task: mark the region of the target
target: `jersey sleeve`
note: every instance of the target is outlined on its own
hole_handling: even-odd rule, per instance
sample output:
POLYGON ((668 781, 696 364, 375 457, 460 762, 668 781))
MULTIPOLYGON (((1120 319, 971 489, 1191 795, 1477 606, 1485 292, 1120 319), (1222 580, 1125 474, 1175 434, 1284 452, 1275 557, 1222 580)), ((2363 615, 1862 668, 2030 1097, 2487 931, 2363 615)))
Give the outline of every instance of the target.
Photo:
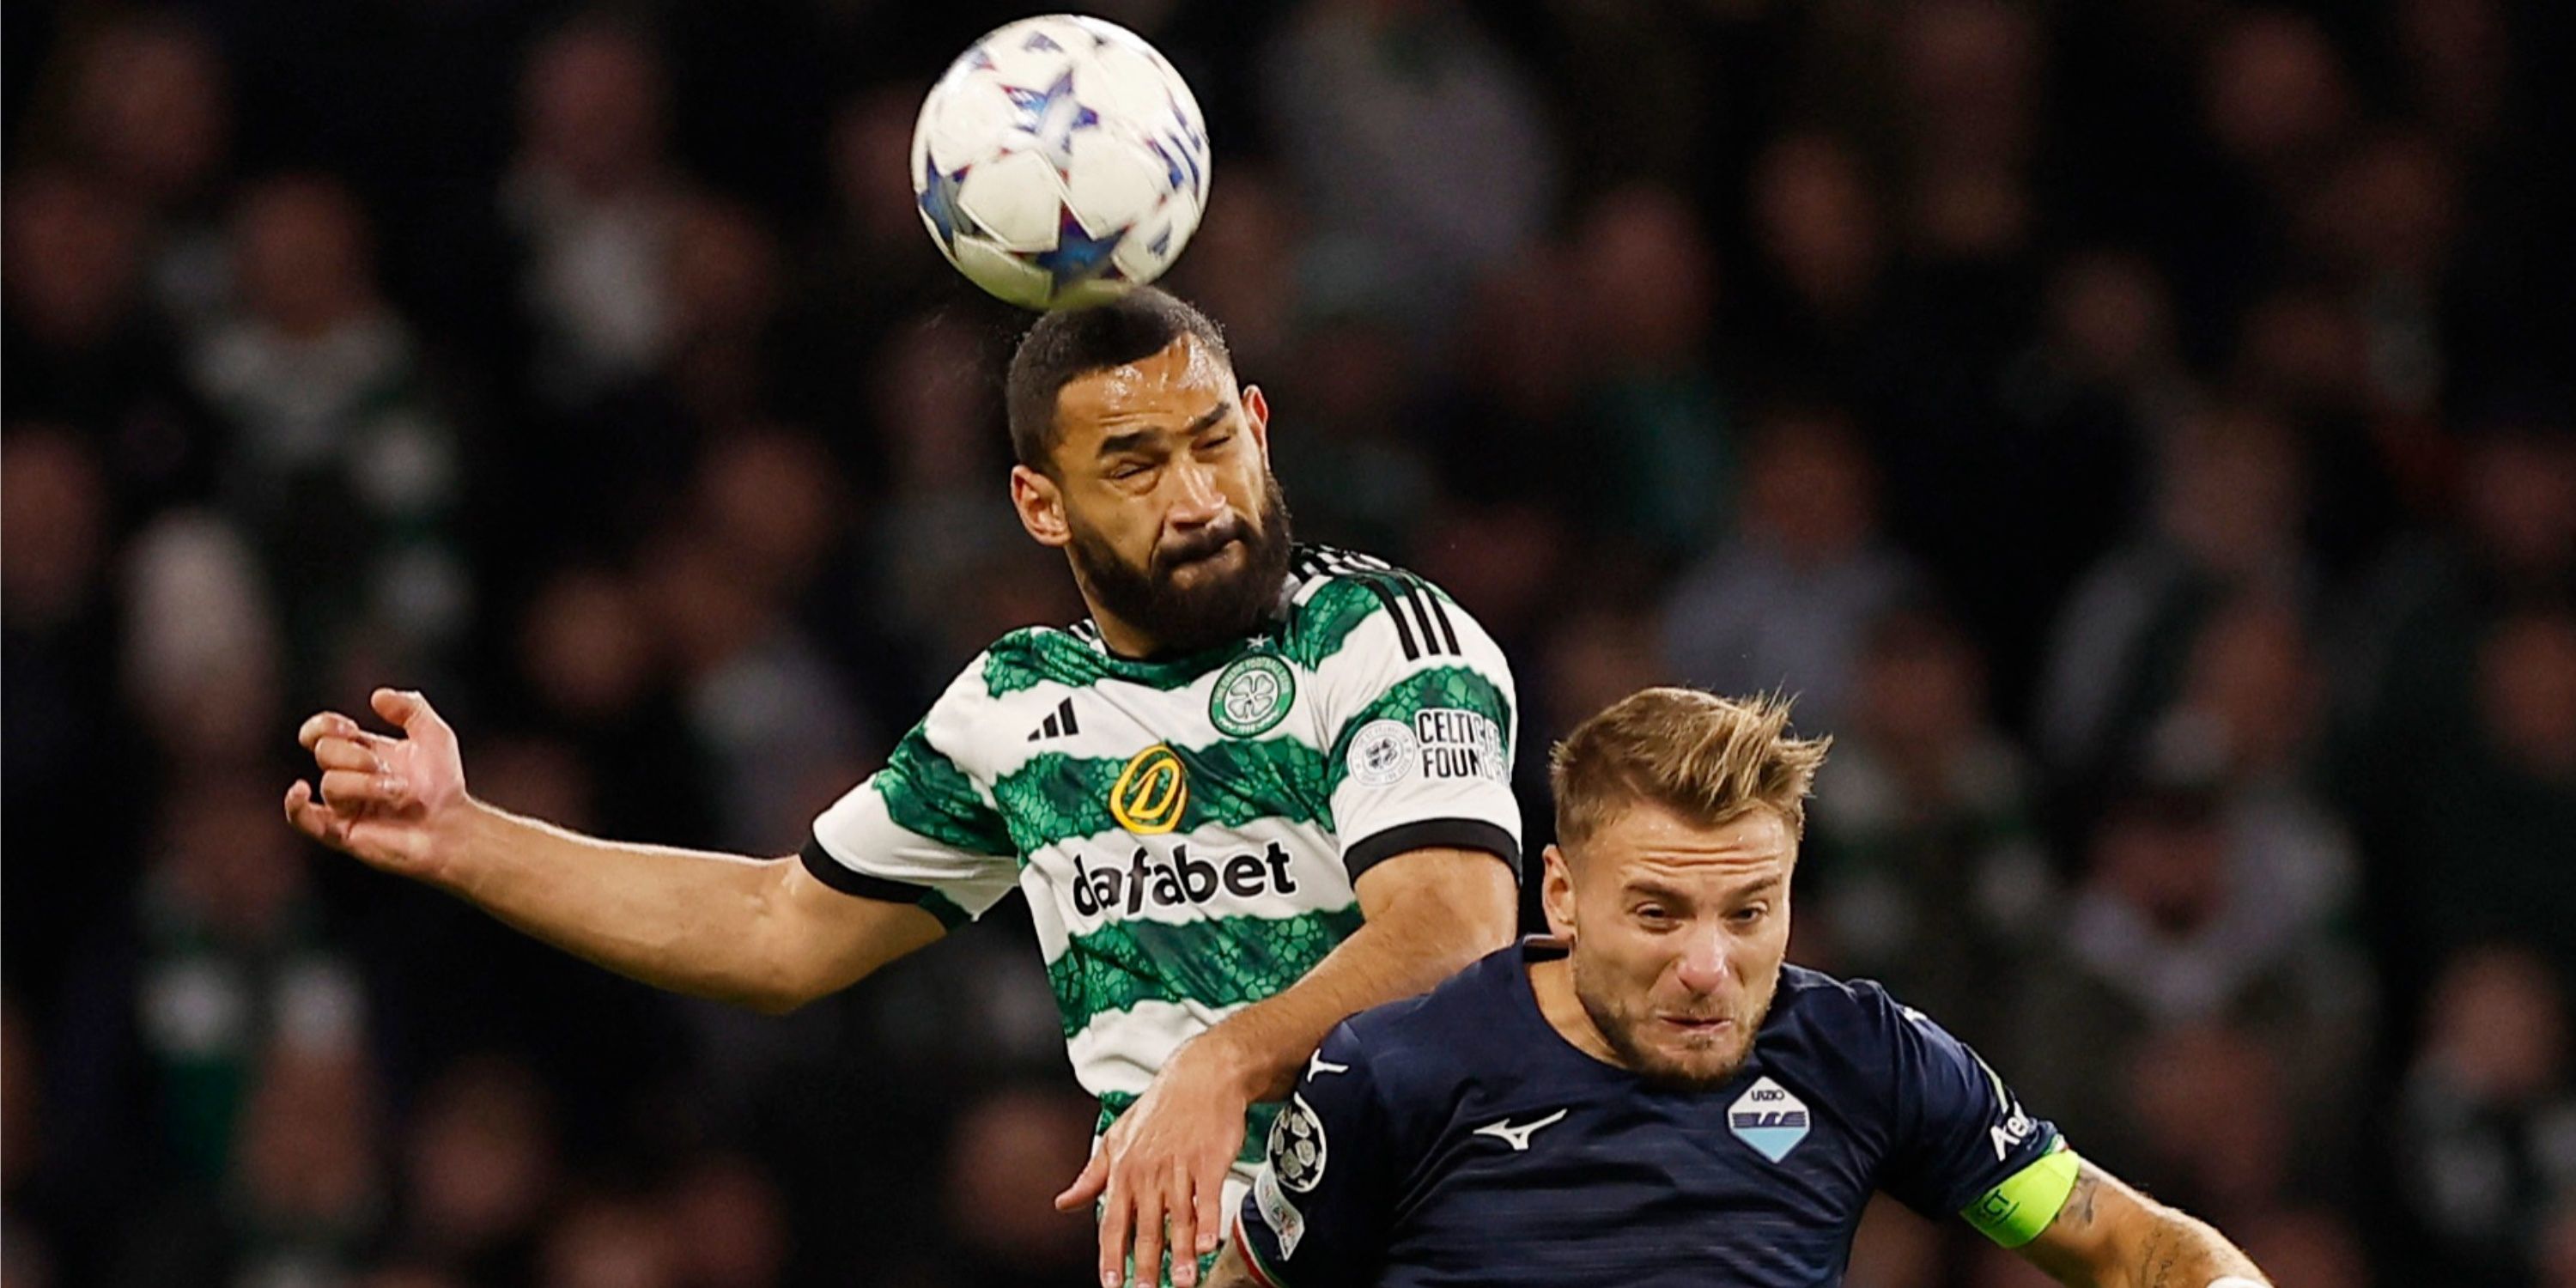
POLYGON ((956 757, 973 736, 972 703, 982 691, 980 657, 897 744, 884 767, 848 792, 816 818, 801 861, 823 883, 853 896, 919 905, 950 927, 980 915, 1016 886, 1018 874, 1016 848, 1002 816, 956 757))
POLYGON ((2052 1123, 2030 1116, 2000 1077, 1975 1052, 1928 1017, 1872 989, 1891 1050, 1895 1085, 1889 1098, 1895 1117, 1882 1188, 1928 1218, 1956 1213, 2005 1246, 2019 1246, 2053 1219, 2073 1182, 2074 1161, 2052 1123))
POLYGON ((1520 873, 1520 814, 1511 786, 1517 711, 1513 679, 1502 651, 1465 611, 1428 584, 1406 574, 1391 572, 1350 578, 1327 591, 1357 604, 1362 614, 1343 647, 1319 669, 1329 694, 1328 805, 1346 869, 1353 880, 1378 862, 1413 849, 1444 846, 1490 851, 1520 873))
POLYGON ((1328 1034, 1286 1105, 1272 1123, 1265 1159, 1235 1223, 1235 1236, 1247 1264, 1269 1288, 1301 1288, 1374 1282, 1385 1254, 1402 1147, 1373 1069, 1347 1021, 1328 1034))

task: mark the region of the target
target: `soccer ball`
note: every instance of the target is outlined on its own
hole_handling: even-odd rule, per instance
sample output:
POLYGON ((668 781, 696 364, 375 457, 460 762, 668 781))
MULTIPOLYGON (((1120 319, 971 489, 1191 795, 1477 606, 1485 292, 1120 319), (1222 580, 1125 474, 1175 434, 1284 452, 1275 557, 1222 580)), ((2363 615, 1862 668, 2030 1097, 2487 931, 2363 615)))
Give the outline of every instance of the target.
POLYGON ((1050 15, 1016 21, 987 34, 954 62, 926 97, 914 133, 910 165, 920 213, 937 246, 962 273, 996 297, 1037 310, 1095 301, 1158 277, 1177 257, 1199 222, 1208 191, 1211 158, 1201 112, 1189 88, 1167 60, 1140 37, 1109 22, 1084 16, 1050 15))

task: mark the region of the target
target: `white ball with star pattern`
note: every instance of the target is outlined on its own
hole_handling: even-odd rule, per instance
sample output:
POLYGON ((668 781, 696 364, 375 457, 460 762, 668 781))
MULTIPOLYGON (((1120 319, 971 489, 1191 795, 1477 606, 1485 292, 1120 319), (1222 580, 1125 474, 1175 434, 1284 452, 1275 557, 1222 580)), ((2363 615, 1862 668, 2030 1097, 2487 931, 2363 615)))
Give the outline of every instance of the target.
POLYGON ((910 159, 917 204, 934 243, 966 277, 1002 300, 1038 310, 1089 302, 1161 276, 1197 228, 1209 189, 1210 157, 1204 122, 1193 94, 1172 65, 1143 39, 1113 23, 1079 15, 1049 15, 1016 21, 987 34, 957 59, 928 94, 917 122, 910 159))

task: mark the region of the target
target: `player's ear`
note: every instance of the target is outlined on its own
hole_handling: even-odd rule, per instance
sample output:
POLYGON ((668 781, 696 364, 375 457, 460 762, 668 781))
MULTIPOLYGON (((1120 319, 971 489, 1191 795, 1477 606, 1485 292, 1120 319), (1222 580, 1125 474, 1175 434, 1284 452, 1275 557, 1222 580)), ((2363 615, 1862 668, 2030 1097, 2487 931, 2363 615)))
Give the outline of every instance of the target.
POLYGON ((1267 428, 1270 414, 1265 395, 1258 385, 1245 385, 1242 391, 1241 400, 1247 428, 1266 461, 1268 457, 1267 428))
POLYGON ((1571 942, 1576 932, 1575 904, 1572 875, 1567 858, 1558 844, 1549 844, 1543 852, 1542 907, 1552 936, 1571 942))
POLYGON ((1012 470, 1010 487, 1013 506, 1025 530, 1040 544, 1061 549, 1072 540, 1065 513, 1063 492, 1057 482, 1041 472, 1026 465, 1015 465, 1012 470))

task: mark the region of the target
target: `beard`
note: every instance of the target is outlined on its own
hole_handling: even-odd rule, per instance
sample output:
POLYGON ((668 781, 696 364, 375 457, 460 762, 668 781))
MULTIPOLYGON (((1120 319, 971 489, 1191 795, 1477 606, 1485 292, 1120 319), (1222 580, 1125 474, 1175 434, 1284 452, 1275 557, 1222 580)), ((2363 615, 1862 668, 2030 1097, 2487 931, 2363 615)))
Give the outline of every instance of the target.
POLYGON ((1068 518, 1071 535, 1068 551, 1077 579, 1098 608, 1154 638, 1159 652, 1190 653, 1251 634, 1275 611, 1292 556, 1291 520, 1279 481, 1265 472, 1261 515, 1256 526, 1233 514, 1179 542, 1158 546, 1143 568, 1127 562, 1099 534, 1068 518), (1245 554, 1240 568, 1231 574, 1205 576, 1196 584, 1182 587, 1173 576, 1180 569, 1220 555, 1229 543, 1240 540, 1245 554))
POLYGON ((1726 1037, 1710 1039, 1704 1046, 1695 1043, 1687 1049, 1701 1058, 1680 1057, 1668 1046, 1649 1045, 1640 1031, 1656 1022, 1650 1001, 1633 1010, 1619 990, 1601 986, 1602 982, 1588 977, 1579 951, 1570 961, 1573 989, 1582 1008, 1624 1067, 1654 1087, 1695 1092, 1714 1090, 1734 1077, 1750 1054, 1754 1038, 1762 1026, 1777 987, 1766 988, 1744 1015, 1713 1011, 1695 1018, 1729 1018, 1735 1020, 1726 1037))

